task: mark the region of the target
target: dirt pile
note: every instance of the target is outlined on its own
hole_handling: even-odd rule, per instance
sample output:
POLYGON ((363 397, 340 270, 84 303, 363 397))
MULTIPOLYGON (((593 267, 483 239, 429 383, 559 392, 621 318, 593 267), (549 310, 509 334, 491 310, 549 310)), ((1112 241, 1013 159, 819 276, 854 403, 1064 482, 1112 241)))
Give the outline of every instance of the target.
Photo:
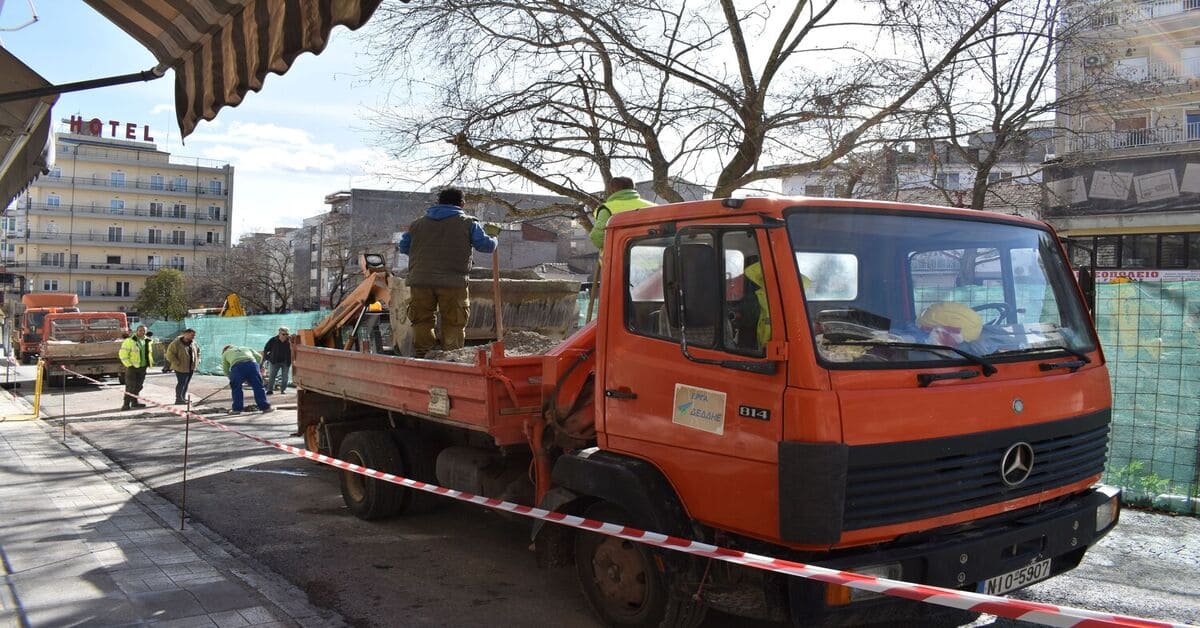
MULTIPOLYGON (((532 331, 513 331, 505 334, 504 338, 505 356, 526 356, 543 354, 558 345, 560 341, 532 331)), ((477 352, 481 349, 490 351, 490 343, 486 345, 469 346, 451 351, 434 350, 427 353, 426 359, 467 364, 474 364, 477 352)))

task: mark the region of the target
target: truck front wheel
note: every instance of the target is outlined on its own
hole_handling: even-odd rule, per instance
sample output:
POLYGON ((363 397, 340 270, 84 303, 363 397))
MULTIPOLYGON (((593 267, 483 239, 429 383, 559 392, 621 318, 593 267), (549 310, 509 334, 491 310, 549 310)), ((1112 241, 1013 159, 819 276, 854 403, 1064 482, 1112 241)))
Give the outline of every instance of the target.
MULTIPOLYGON (((359 518, 365 520, 379 519, 396 514, 402 505, 402 488, 398 485, 371 478, 341 469, 340 484, 343 499, 348 508, 359 518)), ((402 475, 401 457, 398 449, 386 431, 358 431, 346 435, 339 449, 338 458, 344 461, 383 472, 402 475)))
MULTIPOLYGON (((699 625, 705 617, 706 606, 679 594, 672 594, 665 583, 665 575, 656 567, 662 562, 654 560, 647 546, 636 542, 591 532, 577 531, 574 545, 575 565, 581 588, 593 612, 608 626, 647 628, 691 628, 699 625)), ((609 503, 601 502, 590 507, 584 515, 588 518, 627 526, 629 517, 623 510, 609 503)))

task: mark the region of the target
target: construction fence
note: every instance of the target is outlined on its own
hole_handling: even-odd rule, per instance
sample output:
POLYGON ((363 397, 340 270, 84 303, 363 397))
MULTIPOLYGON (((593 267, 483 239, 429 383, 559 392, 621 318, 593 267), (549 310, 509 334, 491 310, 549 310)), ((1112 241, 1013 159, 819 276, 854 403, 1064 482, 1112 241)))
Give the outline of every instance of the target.
POLYGON ((1196 465, 1200 446, 1200 282, 1137 282, 1096 285, 1095 321, 1108 364, 1113 391, 1113 419, 1105 482, 1123 487, 1126 502, 1194 515, 1200 513, 1200 466, 1196 465))
POLYGON ((329 310, 319 311, 265 315, 230 317, 209 316, 178 321, 157 321, 149 326, 149 330, 164 343, 168 342, 184 329, 190 328, 196 330, 196 342, 200 344, 201 356, 199 372, 205 374, 222 374, 221 351, 225 345, 245 346, 261 353, 269 338, 277 334, 279 327, 287 327, 293 335, 300 329, 311 327, 329 314, 329 310))

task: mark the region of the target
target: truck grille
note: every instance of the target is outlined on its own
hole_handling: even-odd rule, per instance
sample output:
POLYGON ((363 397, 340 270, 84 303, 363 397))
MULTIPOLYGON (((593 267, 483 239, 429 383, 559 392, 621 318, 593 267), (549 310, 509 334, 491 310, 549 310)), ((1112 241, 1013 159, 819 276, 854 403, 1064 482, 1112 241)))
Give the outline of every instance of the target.
POLYGON ((1051 423, 939 439, 850 447, 843 524, 845 530, 861 529, 931 517, 987 505, 1067 485, 1101 473, 1105 463, 1110 412, 1106 411, 1051 423), (1006 486, 1000 475, 1001 460, 1008 448, 1018 442, 1030 443, 1034 452, 1034 463, 1029 478, 1016 486, 1006 486))

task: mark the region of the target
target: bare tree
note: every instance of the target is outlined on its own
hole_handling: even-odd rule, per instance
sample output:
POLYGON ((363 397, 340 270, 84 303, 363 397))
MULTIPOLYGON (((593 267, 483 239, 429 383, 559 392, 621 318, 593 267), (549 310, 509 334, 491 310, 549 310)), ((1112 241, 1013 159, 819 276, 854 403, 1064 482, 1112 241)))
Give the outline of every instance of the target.
POLYGON ((789 3, 716 1, 600 0, 467 0, 454 2, 386 4, 378 10, 367 35, 376 77, 403 81, 392 92, 414 96, 380 112, 376 121, 382 145, 415 172, 434 171, 433 179, 487 181, 517 177, 591 207, 598 203, 592 181, 630 174, 651 179, 660 198, 681 201, 675 182, 686 178, 710 184, 716 198, 767 180, 822 170, 858 149, 895 136, 911 105, 931 106, 930 83, 965 55, 983 55, 986 27, 1015 0, 926 0, 921 7, 937 14, 946 4, 971 17, 961 23, 947 20, 941 38, 929 41, 914 62, 907 42, 890 38, 904 13, 886 3, 844 3, 840 0, 789 3))
POLYGON ((219 271, 196 276, 194 294, 217 295, 222 297, 230 293, 237 293, 244 303, 254 310, 261 312, 275 313, 284 312, 292 307, 295 293, 295 283, 292 270, 294 253, 292 245, 286 239, 266 234, 250 234, 228 249, 220 263, 221 267, 219 271))
MULTIPOLYGON (((1017 0, 1003 11, 993 14, 980 30, 980 42, 930 82, 928 96, 933 100, 921 125, 920 152, 928 153, 930 168, 935 177, 953 162, 965 166, 972 178, 966 192, 936 183, 946 204, 983 209, 993 197, 1015 191, 1010 180, 998 171, 1004 161, 1038 164, 1019 173, 1011 173, 1019 183, 1035 183, 1046 155, 1054 152, 1054 141, 1066 131, 1054 125, 1055 112, 1091 101, 1103 100, 1103 95, 1127 88, 1127 81, 1114 81, 1108 75, 1081 73, 1069 82, 1059 82, 1058 68, 1074 66, 1087 54, 1097 54, 1107 44, 1092 37, 1096 18, 1109 8, 1100 3, 1062 3, 1057 0, 1017 0)), ((957 28, 976 25, 976 13, 970 11, 942 13, 931 17, 918 5, 901 4, 897 12, 895 32, 912 40, 926 69, 941 61, 940 51, 950 42, 954 28, 946 29, 944 24, 957 24, 957 28)))

